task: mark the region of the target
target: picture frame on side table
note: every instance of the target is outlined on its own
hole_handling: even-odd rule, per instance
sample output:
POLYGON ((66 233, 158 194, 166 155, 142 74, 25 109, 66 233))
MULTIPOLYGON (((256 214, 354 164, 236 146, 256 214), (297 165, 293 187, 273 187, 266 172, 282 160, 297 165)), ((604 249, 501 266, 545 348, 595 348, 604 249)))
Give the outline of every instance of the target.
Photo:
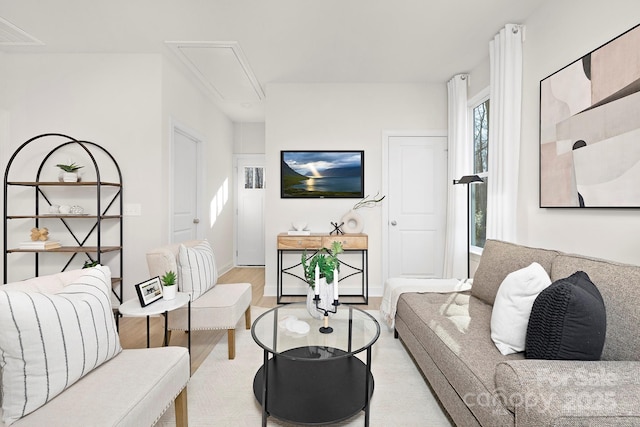
POLYGON ((155 277, 135 285, 136 292, 138 296, 141 306, 144 307, 162 298, 162 285, 158 276, 155 277))

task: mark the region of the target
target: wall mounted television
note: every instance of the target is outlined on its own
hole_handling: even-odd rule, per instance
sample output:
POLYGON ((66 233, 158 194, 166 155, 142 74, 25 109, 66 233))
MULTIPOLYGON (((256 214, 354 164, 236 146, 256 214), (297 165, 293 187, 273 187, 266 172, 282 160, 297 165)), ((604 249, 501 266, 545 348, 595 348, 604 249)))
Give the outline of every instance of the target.
POLYGON ((364 151, 351 151, 343 150, 329 151, 325 150, 311 151, 281 151, 281 198, 364 198, 364 151))

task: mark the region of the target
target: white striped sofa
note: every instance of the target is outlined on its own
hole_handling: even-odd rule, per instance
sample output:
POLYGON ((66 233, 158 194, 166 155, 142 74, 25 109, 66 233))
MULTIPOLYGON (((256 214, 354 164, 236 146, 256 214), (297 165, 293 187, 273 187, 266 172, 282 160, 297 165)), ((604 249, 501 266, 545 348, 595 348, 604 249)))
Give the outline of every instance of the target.
POLYGON ((184 347, 168 347, 144 349, 121 349, 111 308, 110 295, 111 276, 108 268, 99 266, 90 269, 65 272, 0 286, 0 353, 3 396, 0 426, 153 426, 170 405, 175 402, 177 426, 188 426, 187 399, 187 386, 190 376, 189 352, 184 347))

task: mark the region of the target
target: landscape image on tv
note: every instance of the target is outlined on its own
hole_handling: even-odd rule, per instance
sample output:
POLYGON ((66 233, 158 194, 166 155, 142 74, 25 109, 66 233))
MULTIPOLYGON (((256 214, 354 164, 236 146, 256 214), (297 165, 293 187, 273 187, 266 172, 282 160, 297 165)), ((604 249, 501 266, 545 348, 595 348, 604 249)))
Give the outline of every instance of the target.
POLYGON ((364 187, 363 183, 364 171, 364 151, 281 151, 281 198, 364 198, 364 187))

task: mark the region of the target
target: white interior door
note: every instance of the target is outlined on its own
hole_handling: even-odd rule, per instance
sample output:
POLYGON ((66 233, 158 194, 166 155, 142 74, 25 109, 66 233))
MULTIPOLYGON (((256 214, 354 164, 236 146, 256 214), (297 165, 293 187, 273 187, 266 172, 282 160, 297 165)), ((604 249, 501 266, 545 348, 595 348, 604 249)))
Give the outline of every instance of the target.
POLYGON ((171 241, 175 243, 189 240, 198 239, 198 231, 199 219, 198 212, 199 176, 200 172, 199 151, 200 141, 183 130, 174 126, 173 131, 172 167, 173 174, 172 193, 172 220, 171 241))
POLYGON ((265 178, 265 160, 263 155, 238 155, 237 160, 237 176, 236 180, 237 186, 236 192, 237 196, 237 218, 236 225, 237 257, 236 261, 237 265, 265 265, 264 222, 265 178))
POLYGON ((445 241, 447 160, 446 155, 446 136, 388 136, 388 195, 388 222, 387 226, 388 258, 388 277, 442 277, 445 241))

